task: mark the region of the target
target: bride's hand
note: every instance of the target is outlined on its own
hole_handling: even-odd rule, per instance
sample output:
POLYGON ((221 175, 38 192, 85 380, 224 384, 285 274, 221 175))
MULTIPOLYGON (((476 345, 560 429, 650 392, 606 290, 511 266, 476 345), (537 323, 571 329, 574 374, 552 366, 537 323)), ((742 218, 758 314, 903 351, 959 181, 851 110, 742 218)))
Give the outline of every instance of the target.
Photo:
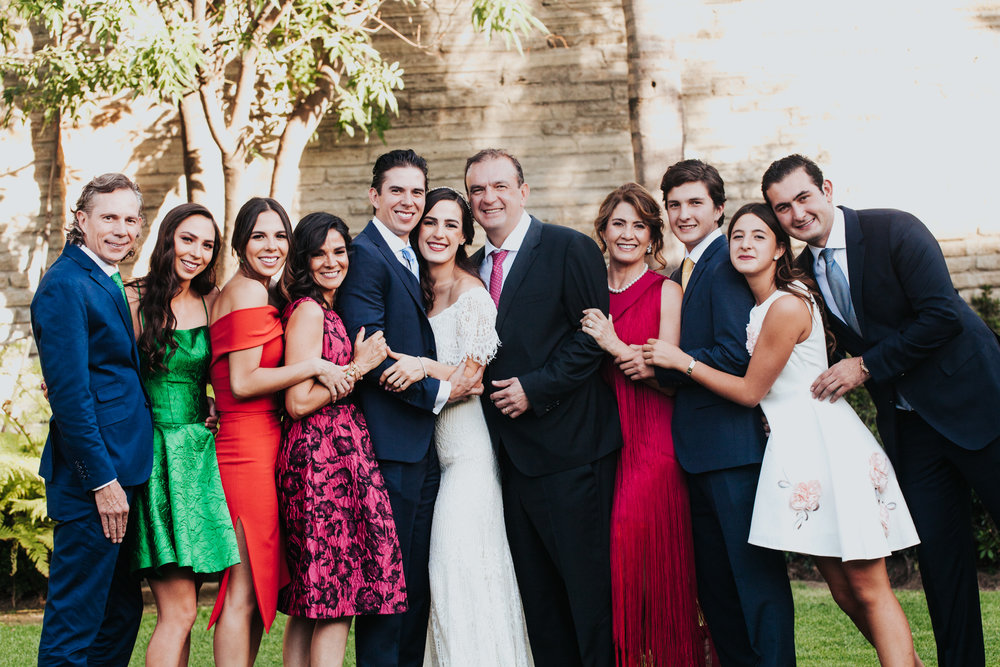
POLYGON ((397 353, 386 347, 388 357, 393 359, 397 362, 384 371, 379 381, 385 390, 397 392, 404 390, 414 383, 422 380, 425 376, 424 368, 419 359, 413 356, 397 353))

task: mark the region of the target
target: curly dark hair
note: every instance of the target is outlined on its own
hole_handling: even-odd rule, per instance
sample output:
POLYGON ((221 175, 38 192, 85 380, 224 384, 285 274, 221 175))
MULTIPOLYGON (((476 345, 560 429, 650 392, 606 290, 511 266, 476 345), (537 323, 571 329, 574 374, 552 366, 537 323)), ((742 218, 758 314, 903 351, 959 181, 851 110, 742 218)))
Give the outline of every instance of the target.
POLYGON ((195 293, 203 296, 215 289, 215 264, 221 250, 221 233, 210 211, 200 204, 184 203, 170 210, 164 217, 160 225, 155 245, 151 255, 149 271, 145 277, 133 281, 140 295, 138 307, 140 330, 137 344, 140 355, 149 371, 160 372, 166 370, 166 362, 178 347, 173 335, 176 327, 176 320, 171 307, 171 301, 179 293, 181 286, 174 266, 176 257, 174 240, 177 228, 187 219, 197 214, 211 220, 214 229, 215 241, 211 259, 203 271, 192 279, 190 287, 195 293))
POLYGON ((307 215, 300 220, 293 233, 293 245, 294 251, 289 254, 282 278, 283 287, 290 303, 307 296, 318 302, 323 308, 327 307, 321 289, 314 281, 310 267, 310 260, 323 246, 330 230, 336 230, 343 238, 349 253, 351 245, 351 236, 347 225, 341 218, 325 212, 315 212, 307 215))
POLYGON ((648 190, 636 183, 626 183, 608 194, 600 206, 597 217, 594 222, 594 228, 597 241, 603 252, 608 250, 602 235, 616 207, 621 203, 629 204, 634 208, 642 222, 648 226, 651 236, 651 254, 654 261, 658 263, 661 269, 666 265, 661 252, 664 245, 664 223, 659 203, 648 190))
POLYGON ((744 205, 732 216, 728 235, 730 239, 736 222, 743 216, 749 214, 761 219, 775 235, 777 244, 784 247, 785 251, 776 261, 775 282, 777 289, 785 291, 802 300, 812 312, 813 302, 809 299, 810 294, 819 309, 829 352, 835 347, 835 338, 828 325, 823 306, 823 298, 816 281, 804 271, 796 266, 792 258, 791 240, 786 231, 782 228, 770 206, 761 202, 753 202, 744 205), (807 294, 791 284, 796 281, 801 282, 806 288, 807 294))
MULTIPOLYGON (((456 266, 462 271, 480 279, 476 265, 470 260, 466 248, 472 244, 475 233, 473 217, 469 203, 458 191, 448 187, 438 187, 428 192, 425 199, 425 206, 423 214, 419 222, 410 233, 409 238, 412 247, 417 249, 419 235, 424 219, 428 217, 434 206, 441 201, 453 201, 458 205, 461 211, 462 230, 464 239, 463 244, 458 247, 455 258, 456 266)), ((433 286, 430 279, 429 268, 422 255, 417 251, 422 297, 425 309, 429 311, 433 307, 434 299, 433 286)))

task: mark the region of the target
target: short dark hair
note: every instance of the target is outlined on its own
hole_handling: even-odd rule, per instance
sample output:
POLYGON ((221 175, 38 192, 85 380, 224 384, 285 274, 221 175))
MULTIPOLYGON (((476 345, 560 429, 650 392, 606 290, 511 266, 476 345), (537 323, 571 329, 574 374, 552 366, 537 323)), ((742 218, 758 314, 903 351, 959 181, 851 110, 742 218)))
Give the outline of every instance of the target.
POLYGON ((606 244, 601 236, 607 226, 616 207, 621 203, 626 203, 632 206, 638 214, 640 219, 649 227, 651 235, 651 252, 653 259, 662 266, 666 266, 661 252, 664 244, 664 223, 659 203, 655 199, 651 193, 639 184, 631 182, 620 186, 608 194, 600 206, 597 217, 594 222, 594 228, 598 243, 603 251, 607 250, 606 244))
POLYGON ((471 166, 477 163, 495 159, 506 159, 510 161, 514 167, 517 175, 517 183, 518 187, 524 184, 524 178, 522 166, 518 160, 511 153, 504 149, 492 148, 488 148, 479 151, 467 160, 464 173, 466 178, 471 166))
POLYGON ((273 198, 253 197, 244 204, 238 212, 234 222, 232 241, 232 251, 238 258, 242 266, 246 267, 246 248, 258 218, 261 213, 269 210, 275 212, 279 216, 287 236, 289 244, 289 255, 293 251, 292 240, 293 232, 289 217, 284 208, 273 198))
POLYGON ((290 303, 307 296, 318 302, 322 307, 326 308, 321 289, 316 284, 310 270, 310 259, 325 243, 330 230, 335 230, 343 237, 347 251, 350 251, 351 239, 348 227, 342 219, 332 214, 324 212, 315 212, 307 215, 300 220, 293 234, 293 251, 289 253, 282 279, 290 303))
POLYGON ((806 173, 819 190, 823 190, 824 177, 820 167, 810 159, 799 154, 793 154, 772 162, 765 172, 762 178, 761 190, 765 201, 770 204, 767 193, 770 186, 783 180, 797 169, 804 169, 806 173))
MULTIPOLYGON (((94 178, 85 185, 81 194, 71 212, 71 218, 66 229, 66 242, 75 245, 84 245, 84 235, 78 224, 76 217, 76 212, 90 213, 93 207, 95 196, 99 194, 108 194, 120 190, 130 190, 137 198, 140 221, 145 222, 143 210, 143 198, 138 185, 126 176, 120 173, 106 173, 94 178)), ((133 248, 125 257, 131 256, 134 252, 135 242, 133 248)))
POLYGON ((425 182, 424 187, 427 188, 428 165, 424 158, 411 149, 396 149, 380 155, 376 160, 372 170, 373 175, 371 187, 380 192, 386 173, 393 168, 404 167, 413 167, 418 169, 423 173, 425 182))
MULTIPOLYGON (((693 182, 700 182, 704 184, 715 207, 720 207, 725 204, 726 198, 723 181, 717 169, 711 165, 697 159, 681 160, 670 166, 666 171, 661 181, 660 187, 664 203, 666 207, 668 192, 675 187, 693 182)), ((723 224, 725 219, 724 213, 719 219, 717 224, 720 228, 723 224)))

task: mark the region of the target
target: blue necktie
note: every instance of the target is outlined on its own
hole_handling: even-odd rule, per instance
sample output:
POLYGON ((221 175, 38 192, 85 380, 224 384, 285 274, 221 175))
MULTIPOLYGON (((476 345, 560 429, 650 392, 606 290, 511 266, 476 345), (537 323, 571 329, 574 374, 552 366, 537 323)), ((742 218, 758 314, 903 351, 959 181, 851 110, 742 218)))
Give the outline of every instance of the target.
POLYGON ((825 263, 827 282, 835 302, 843 320, 860 336, 861 332, 851 298, 849 285, 846 277, 842 270, 835 260, 834 256, 835 248, 825 248, 820 253, 825 263))
POLYGON ((414 276, 419 277, 416 258, 411 247, 406 245, 401 252, 407 264, 407 267, 414 276))

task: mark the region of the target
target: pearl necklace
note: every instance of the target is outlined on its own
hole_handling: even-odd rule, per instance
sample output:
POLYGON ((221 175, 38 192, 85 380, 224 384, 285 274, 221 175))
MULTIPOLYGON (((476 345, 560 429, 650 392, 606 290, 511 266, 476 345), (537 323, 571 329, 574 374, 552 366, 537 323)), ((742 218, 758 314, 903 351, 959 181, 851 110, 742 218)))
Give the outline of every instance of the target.
POLYGON ((648 270, 648 267, 645 267, 643 271, 638 276, 623 287, 619 289, 614 288, 608 285, 609 292, 616 294, 623 293, 639 281, 645 274, 648 270))

